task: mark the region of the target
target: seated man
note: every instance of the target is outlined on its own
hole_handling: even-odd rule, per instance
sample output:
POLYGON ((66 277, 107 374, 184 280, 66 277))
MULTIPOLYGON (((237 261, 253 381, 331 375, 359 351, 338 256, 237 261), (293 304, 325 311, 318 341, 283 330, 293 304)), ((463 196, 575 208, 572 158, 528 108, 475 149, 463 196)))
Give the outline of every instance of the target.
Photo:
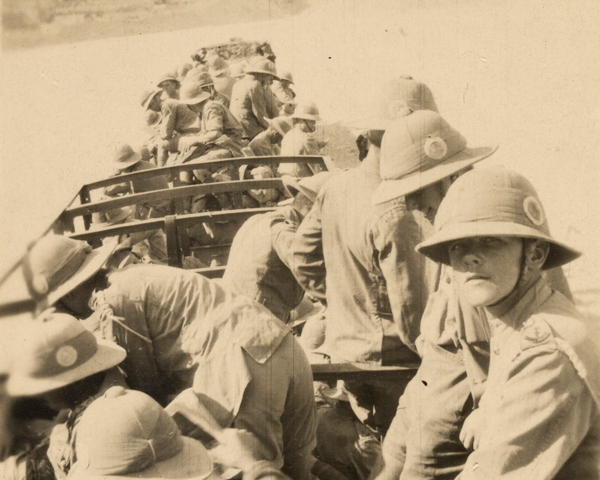
POLYGON ((290 85, 294 84, 292 74, 289 72, 283 72, 278 79, 274 79, 271 89, 278 102, 281 115, 291 115, 294 111, 294 99, 296 94, 290 85))
POLYGON ((87 407, 113 385, 125 386, 125 379, 116 366, 124 360, 126 353, 124 349, 109 341, 97 340, 91 332, 87 331, 82 323, 72 316, 49 311, 32 321, 28 321, 19 325, 20 333, 28 339, 22 344, 7 383, 7 393, 13 397, 36 397, 57 412, 64 411, 57 418, 49 437, 41 441, 32 451, 24 452, 16 459, 17 469, 20 464, 25 463, 25 475, 17 477, 35 480, 54 477, 42 475, 42 469, 47 457, 57 479, 65 478, 76 459, 73 442, 78 421, 87 407))
MULTIPOLYGON (((141 155, 133 150, 131 146, 127 144, 121 144, 116 148, 112 163, 115 168, 115 172, 112 176, 116 176, 157 168, 154 164, 148 161, 143 160, 141 155)), ((167 180, 164 176, 158 175, 153 177, 138 179, 109 186, 104 189, 104 195, 112 197, 134 193, 140 193, 166 189, 169 187, 167 180)), ((135 219, 142 219, 163 217, 169 213, 171 208, 171 202, 168 200, 160 200, 153 202, 149 202, 136 206, 135 219)))
POLYGON ((157 89, 152 92, 143 94, 141 103, 144 110, 151 110, 161 113, 162 117, 159 132, 161 139, 157 147, 157 166, 161 167, 166 165, 170 153, 178 151, 179 136, 184 135, 198 133, 200 129, 199 119, 196 113, 190 110, 186 105, 181 103, 177 100, 170 98, 164 99, 161 97, 162 89, 157 89))
POLYGON ((331 177, 332 173, 324 171, 318 175, 298 181, 288 176, 284 177, 284 184, 290 195, 294 196, 293 202, 272 212, 250 217, 240 229, 233 240, 223 281, 232 291, 252 298, 266 307, 279 319, 287 324, 291 312, 302 300, 305 291, 297 282, 290 268, 292 257, 291 244, 297 228, 312 206, 322 185, 331 177))
POLYGON ((437 262, 451 266, 457 295, 466 304, 481 310, 487 318, 491 333, 489 375, 478 408, 472 411, 462 426, 461 438, 468 449, 473 449, 459 478, 531 478, 548 479, 597 478, 600 474, 600 358, 594 325, 583 317, 566 297, 550 288, 542 275, 542 271, 568 263, 579 256, 578 252, 552 238, 544 210, 534 189, 524 177, 502 167, 487 167, 467 172, 451 186, 439 209, 434 235, 417 247, 418 251, 437 262))
POLYGON ((223 58, 217 55, 213 55, 207 59, 208 70, 214 82, 214 89, 228 100, 228 104, 231 98, 233 86, 237 80, 228 75, 228 64, 223 58))
MULTIPOLYGON (((198 114, 201 119, 201 131, 197 134, 180 137, 179 147, 181 154, 177 161, 182 163, 191 162, 200 164, 206 161, 213 160, 239 157, 243 156, 241 149, 244 148, 245 143, 242 139, 242 129, 239 123, 227 108, 218 102, 211 100, 208 93, 198 84, 185 83, 181 91, 181 102, 187 104, 190 110, 198 114)), ((216 172, 212 169, 200 168, 193 171, 195 177, 203 183, 209 183, 214 180, 219 181, 221 180, 212 173, 230 177, 233 181, 239 179, 238 169, 234 167, 225 167, 216 172)), ((230 209, 234 204, 237 208, 241 208, 241 198, 236 206, 236 196, 232 194, 221 193, 216 195, 223 209, 230 209)), ((180 176, 183 183, 191 183, 190 175, 186 172, 180 176)))
MULTIPOLYGON (((317 141, 311 134, 315 132, 316 128, 316 122, 320 120, 319 111, 314 103, 308 103, 304 104, 299 104, 291 116, 293 123, 293 127, 285 136, 282 141, 281 154, 283 156, 318 155, 320 151, 320 147, 317 141)), ((284 163, 280 165, 278 171, 279 175, 289 175, 297 177, 303 177, 310 176, 320 171, 319 165, 310 165, 306 163, 298 162, 296 163, 284 163)))
POLYGON ((164 91, 161 96, 164 100, 170 98, 175 100, 179 99, 179 95, 180 81, 175 73, 167 73, 161 77, 156 86, 164 91))
POLYGON ((267 59, 259 59, 245 68, 246 75, 233 86, 231 102, 230 106, 232 114, 236 117, 241 124, 243 129, 243 137, 251 140, 258 134, 270 126, 265 119, 275 117, 273 110, 269 116, 269 107, 271 100, 267 93, 266 89, 272 82, 274 78, 278 78, 276 72, 275 64, 267 59))
POLYGON ((87 318, 86 325, 105 337, 113 339, 129 353, 123 367, 130 387, 147 393, 164 404, 186 390, 193 392, 221 426, 246 429, 257 436, 266 453, 265 458, 295 479, 307 479, 312 463, 311 452, 314 446, 316 422, 312 388, 312 373, 308 360, 289 329, 264 307, 248 298, 234 294, 220 284, 195 273, 175 268, 156 265, 134 265, 107 274, 101 268, 111 251, 91 251, 86 243, 55 235, 50 235, 40 239, 28 254, 24 271, 30 292, 38 302, 50 305, 59 303, 79 318, 87 318))
MULTIPOLYGON (((167 264, 166 238, 164 232, 159 229, 149 230, 119 235, 115 237, 107 237, 103 239, 103 245, 112 242, 117 242, 117 247, 115 253, 115 257, 118 250, 120 259, 115 266, 119 266, 122 262, 129 263, 138 263, 144 261, 144 263, 167 264), (136 258, 126 259, 122 257, 130 255, 136 258)), ((103 212, 97 212, 92 215, 93 221, 92 228, 96 229, 135 221, 129 207, 123 207, 103 212)))
POLYGON ((288 117, 281 116, 273 119, 266 119, 270 126, 251 140, 248 146, 251 150, 253 155, 258 156, 267 156, 280 155, 281 151, 281 143, 286 134, 291 130, 292 125, 288 118, 288 117))
MULTIPOLYGON (((199 441, 181 435, 176 424, 166 411, 150 397, 140 392, 115 387, 108 390, 89 407, 81 417, 74 445, 76 451, 81 459, 75 463, 70 476, 73 480, 87 480, 99 478, 121 478, 128 477, 153 478, 220 479, 214 460, 218 460, 223 465, 242 469, 244 479, 282 480, 289 478, 261 459, 260 447, 254 435, 246 431, 234 429, 213 429, 219 440, 219 445, 208 452, 199 441)), ((210 420, 205 420, 204 424, 211 424, 210 420)))

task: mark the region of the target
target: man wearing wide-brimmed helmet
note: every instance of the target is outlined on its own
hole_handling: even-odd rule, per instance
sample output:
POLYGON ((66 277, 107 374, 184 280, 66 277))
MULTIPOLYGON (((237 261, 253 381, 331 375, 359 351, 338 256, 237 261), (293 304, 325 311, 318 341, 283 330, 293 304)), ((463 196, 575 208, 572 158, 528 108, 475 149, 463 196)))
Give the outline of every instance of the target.
MULTIPOLYGON (((421 232, 412 214, 407 211, 403 198, 379 207, 372 203, 372 196, 380 184, 380 147, 383 133, 395 119, 416 114, 426 102, 420 83, 401 78, 386 83, 381 89, 379 98, 374 100, 374 111, 350 125, 363 131, 369 140, 368 154, 359 167, 346 171, 335 177, 323 187, 312 210, 300 226, 294 241, 294 272, 309 295, 328 305, 325 314, 326 332, 323 343, 317 351, 337 362, 375 363, 381 365, 401 365, 413 364, 419 360, 413 343, 418 335, 421 316, 427 298, 424 265, 413 249, 422 238, 421 232)), ((403 386, 399 382, 383 381, 345 382, 354 411, 360 420, 384 435, 393 417, 403 386)))
POLYGON ((219 283, 190 271, 159 265, 131 265, 120 270, 106 272, 103 267, 115 248, 114 244, 94 250, 85 242, 58 235, 47 235, 38 241, 26 255, 23 269, 27 286, 41 309, 53 305, 85 321, 87 327, 108 340, 113 340, 128 352, 123 365, 129 387, 145 392, 164 404, 172 400, 177 405, 191 398, 207 407, 221 427, 247 429, 256 435, 264 448, 264 458, 297 480, 308 477, 312 462, 316 424, 310 365, 304 353, 289 329, 260 304, 246 297, 234 294, 219 283))
POLYGON ((269 116, 269 103, 271 99, 272 92, 267 88, 272 82, 274 78, 278 78, 276 70, 275 64, 269 60, 262 58, 247 66, 245 70, 245 76, 233 86, 230 107, 231 111, 241 124, 244 130, 244 137, 250 140, 262 131, 268 128, 267 118, 272 118, 277 115, 273 112, 269 116))
MULTIPOLYGON (((297 105, 291 117, 293 127, 285 136, 282 141, 281 156, 289 156, 318 155, 320 151, 320 147, 319 143, 313 135, 316 130, 316 123, 321 120, 318 107, 312 102, 304 102, 297 105)), ((304 177, 312 175, 320 171, 320 166, 298 161, 293 163, 281 163, 277 171, 281 175, 290 175, 298 177, 304 177)))
MULTIPOLYGON (((418 435, 423 449, 429 444, 432 431, 420 421, 423 416, 430 416, 460 438, 468 457, 451 473, 449 461, 443 468, 444 451, 436 452, 443 458, 433 462, 409 444, 404 452, 393 442, 384 441, 385 462, 404 459, 405 467, 400 478, 532 478, 549 479, 598 478, 600 471, 600 409, 600 361, 597 326, 582 316, 565 296, 550 287, 542 272, 565 265, 581 254, 551 236, 545 211, 533 186, 522 175, 499 166, 477 168, 465 174, 451 186, 440 206, 435 222, 435 233, 416 248, 420 253, 452 269, 452 282, 461 305, 479 310, 486 319, 490 338, 489 372, 483 385, 473 385, 482 392, 476 402, 457 405, 455 383, 448 374, 445 390, 429 384, 432 372, 422 368, 400 403, 398 412, 407 435, 418 435), (437 397, 422 397, 418 383, 437 389, 437 397), (439 415, 448 402, 457 406, 454 419, 439 415)), ((440 371, 447 372, 453 353, 446 348, 444 361, 436 363, 440 371)), ((444 348, 427 344, 424 359, 433 348, 444 348)), ((468 346, 460 342, 463 352, 468 346)))
MULTIPOLYGON (((422 358, 419 375, 408 386, 399 403, 405 407, 399 409, 384 442, 384 468, 377 478, 397 478, 402 472, 403 478, 453 478, 461 471, 468 454, 459 437, 457 426, 468 412, 479 400, 486 379, 489 354, 489 339, 486 319, 475 309, 463 303, 455 293, 450 270, 443 268, 436 268, 430 280, 430 297, 420 325, 420 336, 415 343, 422 358), (410 431, 406 426, 413 421, 410 431)), ((404 197, 407 209, 418 211, 430 222, 434 222, 443 199, 454 180, 495 151, 496 147, 470 147, 463 136, 438 115, 430 111, 415 112, 390 126, 383 137, 380 170, 383 181, 373 196, 373 201, 382 206, 404 197)), ((561 272, 557 272, 552 280, 552 285, 564 290, 565 283, 561 272)))
POLYGON ((198 116, 183 104, 176 99, 170 98, 163 99, 161 96, 163 92, 162 88, 150 92, 146 92, 142 95, 141 102, 144 111, 150 110, 161 113, 162 117, 159 127, 160 140, 157 146, 157 166, 161 167, 165 166, 170 153, 177 151, 178 142, 179 136, 199 132, 200 128, 200 124, 198 116))

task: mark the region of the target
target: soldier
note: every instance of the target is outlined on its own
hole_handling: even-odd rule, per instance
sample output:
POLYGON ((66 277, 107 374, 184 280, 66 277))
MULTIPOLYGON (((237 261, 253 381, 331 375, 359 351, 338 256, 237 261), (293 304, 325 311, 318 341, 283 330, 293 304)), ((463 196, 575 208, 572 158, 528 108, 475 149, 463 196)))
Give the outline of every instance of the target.
POLYGON ((106 274, 101 267, 112 250, 92 251, 86 243, 51 234, 41 239, 28 253, 25 263, 26 283, 37 302, 50 305, 58 302, 79 318, 85 318, 86 326, 106 338, 113 339, 129 353, 123 365, 129 387, 145 392, 164 404, 180 394, 186 397, 193 396, 211 412, 220 426, 246 429, 255 434, 266 451, 265 458, 295 479, 307 478, 313 461, 310 453, 314 447, 316 422, 312 388, 312 374, 308 360, 288 328, 261 305, 245 297, 234 294, 219 284, 193 272, 159 265, 134 265, 106 274))
POLYGON ((255 156, 267 156, 280 155, 281 151, 281 143, 286 134, 291 130, 292 126, 288 117, 282 116, 272 119, 266 119, 270 126, 266 130, 260 133, 247 145, 255 156))
POLYGON ((178 144, 180 136, 199 132, 200 128, 198 115, 193 112, 185 105, 174 99, 162 99, 160 95, 163 90, 159 89, 152 92, 146 93, 142 96, 142 107, 146 110, 152 110, 161 113, 162 117, 159 132, 161 140, 158 144, 157 149, 157 165, 161 167, 165 166, 170 153, 178 151, 178 144))
MULTIPOLYGON (((126 144, 121 144, 116 147, 112 162, 115 169, 113 176, 117 176, 157 168, 154 164, 148 161, 143 160, 141 154, 134 151, 130 145, 126 144)), ((112 185, 104 189, 104 195, 111 197, 136 193, 150 192, 157 190, 163 190, 168 188, 168 182, 164 176, 159 175, 151 177, 138 179, 134 179, 129 182, 125 182, 112 185)), ((136 206, 135 219, 159 218, 169 214, 171 207, 171 202, 168 200, 158 200, 136 206)))
POLYGON ((45 458, 49 459, 57 479, 65 479, 76 458, 73 442, 75 437, 76 427, 81 415, 90 404, 112 386, 117 385, 125 386, 125 379, 116 366, 122 362, 126 355, 125 350, 111 342, 95 338, 77 319, 69 315, 46 312, 41 316, 20 326, 27 338, 19 351, 19 359, 15 361, 7 385, 7 392, 14 397, 38 397, 56 412, 64 410, 64 415, 60 415, 47 441, 43 441, 19 461, 27 463, 27 479, 48 478, 38 477, 45 458))
MULTIPOLYGON (((423 262, 412 252, 422 237, 420 229, 402 201, 395 202, 379 207, 372 204, 371 197, 381 183, 380 170, 380 146, 384 131, 394 118, 394 111, 386 107, 380 116, 363 120, 362 127, 368 127, 369 153, 360 166, 338 175, 324 186, 313 208, 298 230, 294 244, 294 274, 309 295, 327 305, 325 343, 317 350, 330 357, 332 362, 374 362, 381 365, 404 365, 419 361, 414 345, 427 295, 423 262)), ((403 386, 393 382, 367 382, 363 384, 347 385, 358 418, 383 434, 392 420, 403 386)), ((395 80, 385 85, 377 104, 394 105, 404 103, 409 97, 403 89, 393 88, 399 83, 395 80)), ((396 115, 410 114, 409 109, 398 109, 396 115)))
POLYGON ((322 185, 333 175, 329 172, 323 172, 317 175, 303 179, 299 182, 291 176, 282 177, 286 190, 295 198, 291 204, 271 212, 249 218, 239 230, 233 241, 223 281, 234 292, 245 295, 266 306, 274 315, 285 323, 289 320, 290 312, 299 305, 305 292, 295 279, 291 270, 293 255, 291 245, 296 230, 312 206, 322 185))
POLYGON ((245 68, 245 76, 233 86, 231 102, 231 111, 241 124, 244 132, 243 136, 249 140, 253 139, 257 134, 269 127, 266 118, 272 118, 277 115, 268 115, 267 109, 270 101, 266 88, 271 85, 274 78, 278 78, 276 71, 275 64, 269 60, 265 59, 260 59, 245 68))
MULTIPOLYGON (((209 58, 207 61, 209 72, 213 80, 215 90, 220 94, 227 98, 227 101, 230 102, 232 94, 233 86, 237 80, 228 75, 228 64, 224 59, 217 55, 209 58)), ((229 107, 229 103, 225 106, 229 107)))
POLYGON ((551 237, 544 210, 533 187, 523 176, 502 167, 487 167, 467 172, 451 186, 439 209, 434 235, 417 247, 420 252, 437 262, 451 266, 457 294, 464 303, 484 312, 491 332, 490 348, 492 352, 487 382, 479 406, 468 415, 460 435, 470 453, 463 471, 457 478, 529 478, 550 479, 597 478, 600 474, 600 357, 598 353, 598 336, 593 324, 582 316, 568 299, 548 286, 541 272, 566 264, 581 254, 551 237))
MULTIPOLYGON (((167 264, 166 238, 164 232, 158 229, 122 234, 115 237, 106 237, 102 239, 103 245, 112 242, 117 242, 117 248, 115 249, 113 261, 110 265, 119 268, 120 264, 138 263, 142 261, 146 263, 167 264)), ((119 207, 103 212, 95 212, 92 216, 93 220, 92 229, 104 228, 109 226, 122 224, 134 221, 134 215, 129 207, 119 207)))
POLYGON ((74 480, 95 480, 111 478, 126 478, 137 477, 144 478, 221 479, 214 461, 216 453, 224 465, 243 469, 243 479, 255 480, 260 479, 283 480, 289 478, 260 459, 261 453, 256 437, 247 431, 234 429, 216 430, 220 445, 208 451, 196 440, 181 435, 176 424, 166 411, 150 397, 140 392, 114 387, 107 391, 91 405, 81 417, 75 447, 81 460, 75 463, 70 477, 74 480))
POLYGON ((294 84, 293 78, 291 73, 286 71, 281 74, 279 79, 274 80, 271 89, 279 104, 279 110, 281 115, 291 115, 294 111, 294 100, 297 94, 289 86, 294 84))
MULTIPOLYGON (((455 478, 465 463, 468 453, 459 438, 460 424, 472 407, 477 405, 485 384, 489 359, 489 329, 485 317, 455 295, 451 272, 446 268, 437 269, 432 276, 430 284, 430 297, 421 323, 420 334, 416 344, 422 359, 418 374, 408 385, 384 443, 383 457, 385 466, 378 465, 375 469, 376 478, 447 479, 455 478)), ((420 211, 430 222, 434 221, 441 203, 452 182, 476 162, 492 154, 496 147, 465 148, 466 141, 440 117, 433 112, 414 112, 403 120, 396 121, 387 131, 383 141, 381 172, 384 181, 374 195, 374 201, 382 206, 405 199, 407 208, 420 211), (411 124, 411 120, 420 120, 421 125, 411 124)), ((548 278, 554 287, 569 293, 561 269, 552 269, 548 278)))
MULTIPOLYGON (((209 95, 199 84, 185 83, 181 91, 181 102, 187 104, 191 110, 199 114, 201 121, 201 130, 199 134, 181 137, 178 148, 182 151, 177 162, 189 162, 200 163, 204 161, 243 156, 242 149, 246 145, 242 138, 242 128, 240 124, 228 109, 220 103, 210 99, 209 95)), ((239 179, 239 170, 234 167, 224 167, 217 172, 206 168, 199 168, 193 171, 195 178, 204 183, 208 183, 226 176, 232 179, 239 179)), ((223 209, 230 209, 235 205, 241 209, 240 200, 236 200, 236 195, 225 193, 220 193, 216 195, 223 209)), ((191 183, 188 172, 183 172, 180 177, 183 183, 191 183)))
POLYGON ((179 99, 179 93, 180 81, 178 78, 177 74, 171 73, 167 73, 161 77, 156 86, 163 90, 162 98, 165 99, 170 98, 175 100, 179 99))
MULTIPOLYGON (((317 106, 313 102, 308 102, 297 105, 294 112, 291 116, 293 127, 285 136, 282 142, 281 155, 285 156, 319 155, 320 147, 316 139, 312 135, 316 129, 316 123, 321 120, 317 106)), ((306 177, 318 172, 320 167, 300 162, 294 163, 284 163, 280 165, 278 171, 279 175, 289 175, 299 177, 306 177)))

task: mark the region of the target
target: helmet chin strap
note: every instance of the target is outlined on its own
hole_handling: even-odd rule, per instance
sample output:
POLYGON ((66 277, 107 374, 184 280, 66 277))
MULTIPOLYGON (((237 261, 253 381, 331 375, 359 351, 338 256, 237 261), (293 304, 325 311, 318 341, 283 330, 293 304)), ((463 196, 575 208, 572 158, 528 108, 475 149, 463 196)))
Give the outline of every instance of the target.
POLYGON ((517 292, 521 286, 525 283, 524 281, 526 276, 529 271, 529 267, 527 265, 525 251, 525 241, 526 240, 522 239, 522 243, 520 263, 520 270, 519 275, 513 287, 509 293, 493 304, 486 306, 489 307, 493 307, 498 305, 504 302, 517 292))

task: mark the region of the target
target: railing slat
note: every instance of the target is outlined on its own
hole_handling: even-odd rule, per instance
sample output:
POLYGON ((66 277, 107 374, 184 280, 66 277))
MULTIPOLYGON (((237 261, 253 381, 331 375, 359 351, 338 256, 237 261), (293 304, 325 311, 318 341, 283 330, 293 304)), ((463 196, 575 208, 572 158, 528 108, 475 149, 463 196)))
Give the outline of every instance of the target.
POLYGON ((173 166, 155 168, 127 174, 120 175, 101 180, 84 185, 91 191, 115 184, 138 179, 144 179, 162 175, 172 178, 182 172, 198 169, 201 164, 202 168, 211 167, 218 168, 231 165, 239 167, 245 165, 271 165, 283 163, 299 163, 319 164, 328 169, 334 164, 329 157, 319 156, 269 156, 265 157, 243 157, 228 159, 222 159, 199 163, 195 163, 191 162, 173 166))
POLYGON ((211 194, 223 192, 227 192, 242 191, 252 189, 276 189, 284 187, 280 178, 271 178, 273 179, 251 180, 243 180, 177 187, 171 189, 159 190, 154 191, 128 195, 68 208, 63 213, 63 218, 67 221, 82 215, 99 211, 104 211, 120 207, 148 203, 155 203, 162 200, 171 200, 182 197, 203 194, 211 194))
POLYGON ((354 379, 352 380, 381 379, 399 379, 408 380, 414 376, 418 368, 418 364, 409 364, 405 366, 380 366, 368 364, 352 363, 336 363, 332 364, 311 364, 314 381, 328 381, 340 379, 345 380, 354 379))

